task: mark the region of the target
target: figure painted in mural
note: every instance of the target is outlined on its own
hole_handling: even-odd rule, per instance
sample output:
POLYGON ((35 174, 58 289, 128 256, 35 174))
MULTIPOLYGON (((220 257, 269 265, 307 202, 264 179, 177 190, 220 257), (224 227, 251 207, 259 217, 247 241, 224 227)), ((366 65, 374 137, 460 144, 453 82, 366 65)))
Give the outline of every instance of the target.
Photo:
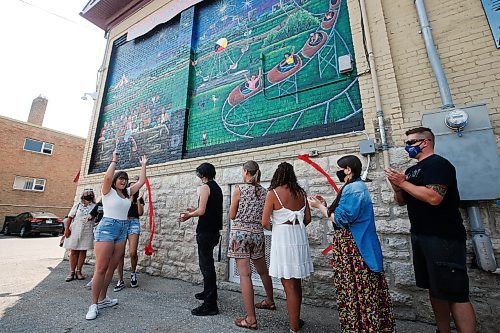
POLYGON ((321 41, 322 37, 320 33, 316 32, 309 34, 309 38, 308 41, 309 45, 313 46, 318 45, 321 41))
MULTIPOLYGON (((144 214, 144 207, 145 203, 143 197, 139 197, 139 191, 131 196, 131 205, 128 212, 128 216, 129 224, 127 233, 127 237, 129 245, 129 253, 131 268, 130 287, 134 288, 139 286, 136 271, 138 259, 138 252, 137 254, 140 231, 140 222, 139 217, 144 214)), ((117 267, 118 279, 117 283, 113 290, 116 292, 122 290, 125 286, 123 275, 124 259, 123 255, 117 267)), ((130 182, 129 187, 133 186, 136 182, 130 182)))
POLYGON ((459 332, 475 332, 475 313, 469 298, 469 282, 466 263, 466 234, 459 208, 460 198, 458 190, 455 167, 446 159, 434 153, 435 136, 429 128, 419 127, 406 131, 406 147, 409 157, 418 160, 417 164, 407 169, 404 173, 390 168, 384 171, 395 193, 395 200, 400 205, 407 205, 411 228, 411 237, 416 285, 421 288, 429 289, 429 295, 438 329, 442 333, 450 333, 450 312, 459 332))
POLYGON ((67 282, 71 281, 75 279, 84 280, 85 277, 82 273, 82 269, 86 256, 87 250, 91 250, 94 246, 93 241, 93 229, 94 223, 90 213, 95 205, 95 196, 92 189, 85 189, 82 194, 78 203, 74 205, 68 215, 67 221, 64 232, 64 239, 63 248, 70 250, 69 261, 70 271, 65 280, 67 282))
POLYGON ((285 72, 291 69, 296 65, 295 56, 295 47, 292 47, 292 49, 291 53, 288 52, 284 54, 284 59, 279 63, 278 70, 281 72, 285 72))
POLYGON ((391 301, 386 280, 383 271, 383 261, 381 248, 376 231, 373 206, 367 186, 361 179, 362 164, 358 157, 350 154, 339 159, 337 164, 340 169, 337 173, 339 180, 346 183, 328 209, 323 196, 311 196, 307 199, 312 207, 318 209, 333 222, 334 229, 332 245, 333 249, 334 284, 336 291, 338 310, 342 332, 394 332, 395 324, 391 301))
POLYGON ((94 274, 92 281, 92 303, 86 316, 86 320, 91 320, 96 318, 99 310, 105 308, 113 306, 118 303, 118 299, 112 299, 107 296, 107 291, 115 270, 124 253, 129 223, 127 214, 131 205, 131 201, 130 197, 137 193, 144 184, 146 180, 146 169, 147 159, 145 155, 140 158, 141 169, 139 179, 133 186, 127 188, 128 182, 128 176, 126 172, 122 171, 115 172, 116 164, 118 160, 118 153, 116 148, 113 153, 113 157, 104 177, 102 188, 102 198, 104 215, 101 221, 96 228, 94 238, 95 265, 94 274))
POLYGON ((263 227, 268 230, 272 230, 272 239, 269 274, 274 277, 280 278, 285 291, 290 325, 290 332, 298 332, 304 323, 300 318, 302 299, 302 292, 301 279, 308 277, 314 271, 305 227, 311 220, 311 215, 306 193, 299 185, 292 165, 284 161, 278 167, 274 174, 266 197, 262 220, 263 227))
POLYGON ((247 84, 246 87, 249 91, 250 92, 255 90, 258 86, 262 77, 262 68, 259 68, 259 70, 258 75, 253 74, 249 79, 245 73, 245 80, 247 84))
POLYGON ((260 173, 259 165, 254 161, 249 161, 243 164, 242 174, 245 185, 236 186, 232 196, 229 215, 231 220, 229 242, 228 257, 235 259, 240 278, 240 284, 246 316, 235 320, 235 324, 240 327, 256 329, 257 324, 255 308, 275 310, 272 281, 268 273, 265 257, 265 241, 263 228, 261 222, 267 190, 260 185, 260 173), (254 305, 254 293, 252 281, 252 270, 250 264, 250 259, 261 278, 267 298, 254 305))
POLYGON ((195 298, 204 301, 202 305, 192 310, 192 314, 198 316, 217 315, 219 312, 217 304, 217 293, 216 274, 213 255, 213 250, 220 240, 220 230, 222 229, 223 211, 223 196, 222 191, 218 184, 214 180, 216 173, 215 167, 209 163, 203 163, 196 168, 196 176, 201 179, 203 184, 199 190, 198 208, 187 208, 186 211, 181 213, 178 221, 183 222, 193 217, 199 217, 196 232, 196 237, 198 248, 199 264, 201 272, 203 276, 204 288, 202 292, 196 294, 195 298))

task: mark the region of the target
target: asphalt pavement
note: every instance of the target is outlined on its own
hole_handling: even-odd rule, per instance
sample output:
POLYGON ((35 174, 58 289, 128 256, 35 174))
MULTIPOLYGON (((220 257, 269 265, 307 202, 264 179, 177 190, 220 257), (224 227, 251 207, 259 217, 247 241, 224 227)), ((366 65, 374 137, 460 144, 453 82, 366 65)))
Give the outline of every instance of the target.
MULTIPOLYGON (((201 291, 201 286, 178 280, 139 274, 139 288, 130 288, 126 279, 127 288, 115 293, 110 286, 109 296, 119 299, 119 304, 115 307, 101 310, 97 319, 90 321, 85 320, 85 315, 90 304, 90 291, 84 287, 89 280, 64 282, 68 269, 68 262, 62 260, 63 251, 57 246, 59 238, 39 237, 22 239, 0 235, 0 262, 2 269, 0 273, 0 332, 173 332, 177 333, 190 332, 246 332, 250 331, 234 326, 234 319, 244 315, 241 293, 229 290, 238 286, 222 283, 219 292, 219 304, 220 314, 215 316, 201 317, 192 316, 190 310, 201 303, 193 297, 195 293, 201 291)), ((340 332, 337 313, 334 308, 318 307, 305 304, 302 309, 302 318, 306 323, 301 332, 308 333, 340 332)), ((258 328, 260 332, 288 332, 288 323, 285 299, 276 299, 277 311, 257 310, 258 328)), ((413 332, 434 333, 434 327, 423 323, 397 320, 397 332, 413 332)), ((83 270, 86 274, 92 271, 92 266, 86 264, 83 270)), ((263 295, 261 288, 256 288, 257 293, 263 295)), ((261 300, 262 296, 256 295, 256 301, 261 300)))

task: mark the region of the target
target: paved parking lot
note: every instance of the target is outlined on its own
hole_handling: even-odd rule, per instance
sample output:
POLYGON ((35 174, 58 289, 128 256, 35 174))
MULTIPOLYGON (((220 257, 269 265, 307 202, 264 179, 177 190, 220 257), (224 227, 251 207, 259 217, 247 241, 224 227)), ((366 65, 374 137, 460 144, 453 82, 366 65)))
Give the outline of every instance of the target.
MULTIPOLYGON (((68 270, 68 262, 61 260, 65 251, 58 246, 58 237, 49 237, 19 238, 0 235, 0 284, 0 332, 163 332, 189 333, 196 332, 249 332, 233 325, 234 319, 244 314, 240 292, 221 290, 219 296, 220 315, 210 317, 193 317, 189 311, 200 303, 192 296, 201 290, 200 286, 181 281, 149 276, 145 274, 139 274, 140 287, 135 289, 127 288, 116 294, 110 289, 110 294, 119 299, 119 304, 114 308, 102 310, 96 320, 88 321, 84 319, 90 300, 90 292, 84 287, 87 281, 63 282, 68 270)), ((303 305, 302 316, 306 324, 301 332, 340 332, 335 309, 303 305)), ((285 301, 281 299, 277 300, 278 311, 258 310, 259 332, 288 332, 288 327, 285 301)), ((434 333, 434 327, 421 323, 402 321, 397 321, 398 332, 413 332, 434 333)), ((89 273, 93 267, 86 265, 83 273, 89 273)))

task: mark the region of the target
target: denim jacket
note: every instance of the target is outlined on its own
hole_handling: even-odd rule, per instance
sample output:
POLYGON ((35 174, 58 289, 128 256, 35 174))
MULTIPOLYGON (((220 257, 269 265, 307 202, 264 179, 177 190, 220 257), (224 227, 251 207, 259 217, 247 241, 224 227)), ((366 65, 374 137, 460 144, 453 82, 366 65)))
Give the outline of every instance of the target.
POLYGON ((340 201, 334 212, 334 223, 341 228, 349 228, 362 257, 369 269, 375 272, 379 272, 383 271, 383 261, 380 243, 376 232, 373 206, 368 189, 364 182, 359 179, 358 180, 348 184, 344 187, 340 201))

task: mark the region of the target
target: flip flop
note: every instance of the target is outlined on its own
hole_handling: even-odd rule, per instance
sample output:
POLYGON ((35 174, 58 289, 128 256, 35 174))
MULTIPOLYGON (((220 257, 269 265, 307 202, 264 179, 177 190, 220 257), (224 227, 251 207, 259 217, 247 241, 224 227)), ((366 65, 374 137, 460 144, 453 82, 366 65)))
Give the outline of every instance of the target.
POLYGON ((242 317, 244 318, 239 318, 235 320, 235 325, 239 327, 248 329, 253 330, 257 330, 257 322, 255 322, 252 324, 248 323, 247 321, 247 317, 242 317))

